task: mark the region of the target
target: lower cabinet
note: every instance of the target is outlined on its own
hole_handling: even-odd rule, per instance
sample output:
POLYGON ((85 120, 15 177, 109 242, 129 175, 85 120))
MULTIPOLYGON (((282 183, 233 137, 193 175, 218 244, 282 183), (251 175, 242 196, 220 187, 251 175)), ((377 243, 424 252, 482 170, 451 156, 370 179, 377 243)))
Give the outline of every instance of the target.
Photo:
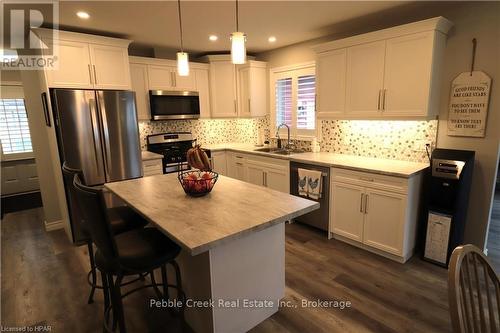
POLYGON ((160 158, 161 159, 143 160, 143 175, 144 177, 163 174, 163 168, 162 159, 160 158))
POLYGON ((331 201, 331 209, 329 234, 333 237, 382 255, 400 262, 405 262, 413 255, 415 244, 419 202, 422 178, 421 173, 408 178, 403 178, 379 175, 362 172, 332 168, 331 201))
POLYGON ((227 175, 230 177, 251 183, 256 185, 263 186, 286 193, 289 193, 289 161, 280 159, 232 152, 227 152, 227 175))
POLYGON ((219 151, 215 152, 212 152, 211 155, 212 170, 217 173, 223 175, 227 175, 227 163, 226 152, 224 151, 219 151))

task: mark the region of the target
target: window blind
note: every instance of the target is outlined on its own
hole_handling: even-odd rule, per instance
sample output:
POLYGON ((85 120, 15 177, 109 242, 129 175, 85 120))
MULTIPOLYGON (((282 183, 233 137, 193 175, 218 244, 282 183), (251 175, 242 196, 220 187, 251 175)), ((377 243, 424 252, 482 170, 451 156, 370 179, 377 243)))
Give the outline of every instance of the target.
POLYGON ((0 99, 0 138, 3 154, 10 154, 32 152, 32 146, 24 100, 19 98, 10 98, 8 99, 0 99))
POLYGON ((284 123, 290 126, 292 125, 292 78, 285 78, 276 80, 275 88, 276 116, 276 126, 284 123))
POLYGON ((297 118, 297 129, 306 129, 311 130, 315 129, 315 75, 308 75, 306 76, 299 76, 297 80, 298 81, 297 100, 297 110, 296 114, 297 118))

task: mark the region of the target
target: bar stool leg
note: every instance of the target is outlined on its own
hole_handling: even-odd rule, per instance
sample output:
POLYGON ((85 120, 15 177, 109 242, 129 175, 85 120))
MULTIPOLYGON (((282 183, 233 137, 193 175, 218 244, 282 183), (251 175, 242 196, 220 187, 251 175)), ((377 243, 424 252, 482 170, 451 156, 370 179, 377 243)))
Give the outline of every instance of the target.
POLYGON ((166 300, 170 299, 169 298, 168 283, 167 274, 166 265, 162 265, 161 268, 162 282, 163 288, 163 298, 166 300))
POLYGON ((121 292, 121 284, 123 277, 120 273, 116 279, 114 283, 113 292, 112 290, 113 295, 113 299, 112 303, 113 309, 113 318, 117 320, 120 333, 126 333, 125 321, 123 307, 121 292))
POLYGON ((184 311, 185 307, 186 299, 182 286, 181 274, 180 269, 176 261, 172 260, 170 263, 173 267, 175 271, 176 278, 177 294, 177 299, 182 301, 181 305, 182 304, 180 309, 179 310, 180 317, 181 321, 182 329, 184 332, 185 328, 184 311))
POLYGON ((88 304, 92 304, 94 302, 93 300, 93 296, 95 292, 97 281, 97 275, 95 261, 94 256, 93 245, 91 241, 88 241, 87 243, 89 259, 91 268, 92 284, 91 290, 88 299, 88 304))

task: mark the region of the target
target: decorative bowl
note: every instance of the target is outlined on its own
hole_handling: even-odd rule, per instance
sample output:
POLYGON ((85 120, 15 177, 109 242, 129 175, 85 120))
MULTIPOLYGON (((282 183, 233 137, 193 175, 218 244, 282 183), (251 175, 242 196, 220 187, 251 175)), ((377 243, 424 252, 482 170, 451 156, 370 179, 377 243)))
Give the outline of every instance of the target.
POLYGON ((218 174, 216 172, 208 171, 192 170, 181 172, 178 175, 178 179, 180 183, 186 194, 195 197, 200 197, 210 193, 216 182, 218 178, 218 174))

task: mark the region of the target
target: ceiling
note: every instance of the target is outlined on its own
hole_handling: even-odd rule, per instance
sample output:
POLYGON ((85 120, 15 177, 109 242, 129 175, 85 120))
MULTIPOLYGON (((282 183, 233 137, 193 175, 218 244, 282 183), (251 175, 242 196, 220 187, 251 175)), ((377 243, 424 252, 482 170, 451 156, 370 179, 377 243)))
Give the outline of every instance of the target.
MULTIPOLYGON (((239 29, 247 34, 247 48, 250 53, 258 53, 334 33, 333 27, 338 28, 339 23, 382 12, 406 3, 400 1, 239 1, 239 29), (276 36, 276 43, 268 42, 268 36, 276 36)), ((179 32, 177 6, 177 1, 60 1, 60 11, 59 29, 128 38, 133 40, 132 48, 154 48, 179 49, 179 32), (76 11, 84 11, 90 13, 90 18, 86 20, 76 17, 76 11)), ((182 0, 181 4, 184 35, 184 47, 188 52, 201 53, 229 51, 229 34, 235 30, 235 1, 192 1, 182 0), (214 43, 207 38, 211 34, 215 34, 220 38, 214 43)))

